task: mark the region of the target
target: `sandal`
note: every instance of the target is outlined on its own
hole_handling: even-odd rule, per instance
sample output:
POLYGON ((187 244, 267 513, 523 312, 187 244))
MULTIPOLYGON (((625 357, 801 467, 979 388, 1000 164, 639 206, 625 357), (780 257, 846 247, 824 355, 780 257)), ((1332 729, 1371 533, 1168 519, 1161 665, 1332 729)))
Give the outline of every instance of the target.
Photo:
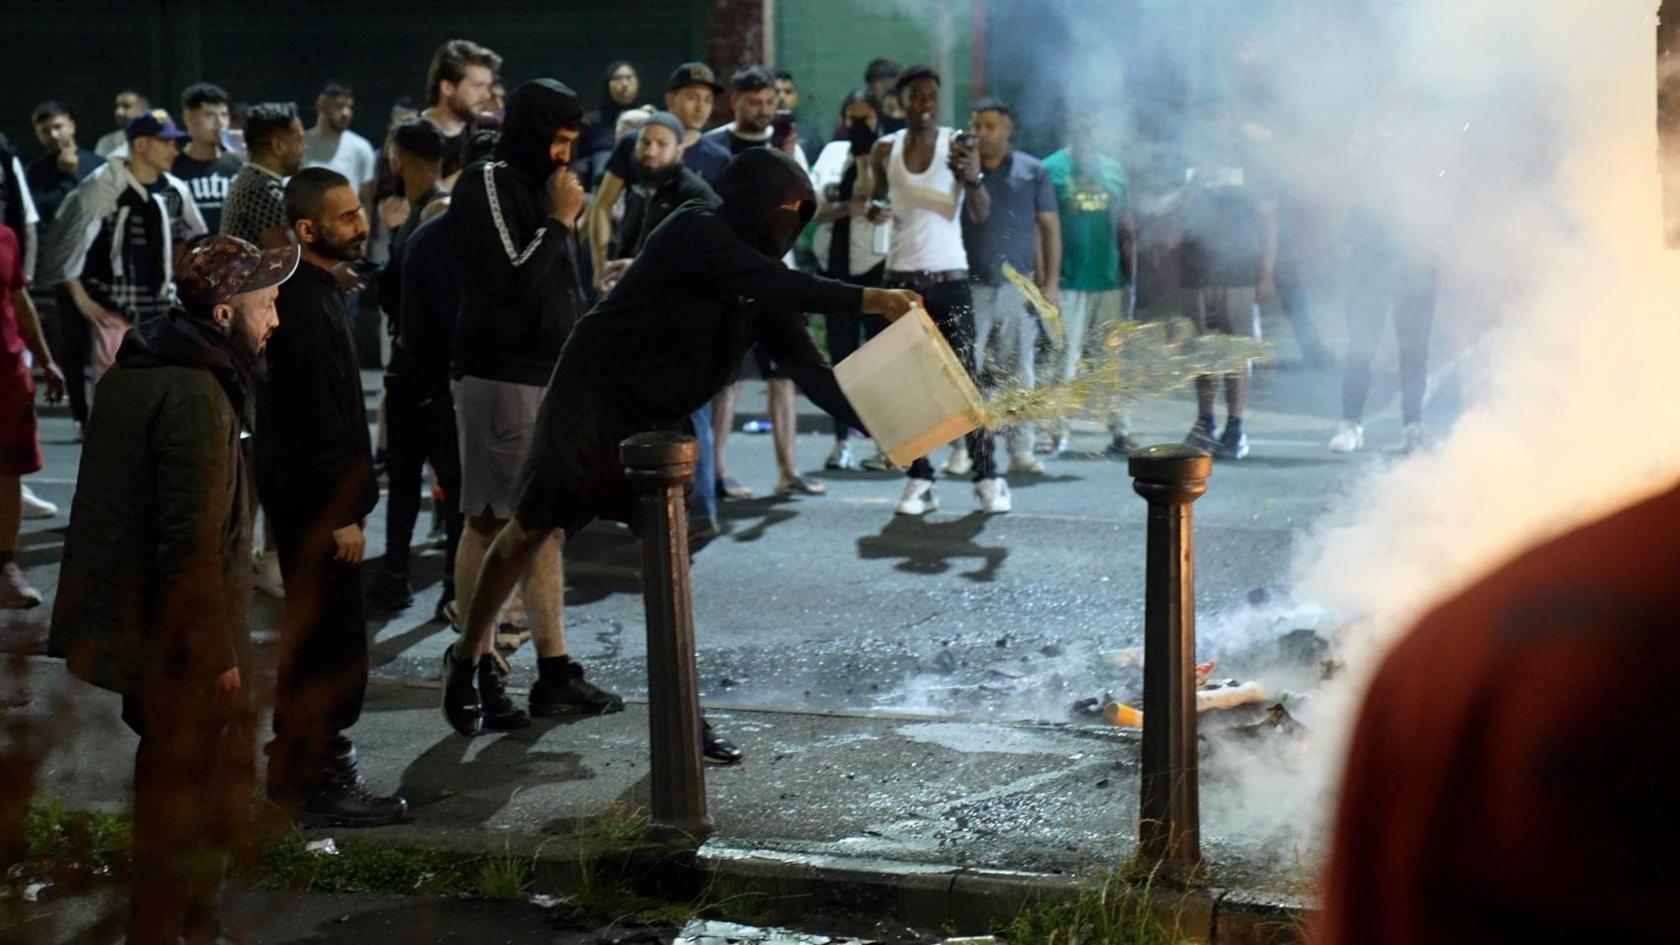
POLYGON ((774 493, 779 496, 788 496, 798 494, 812 496, 821 496, 827 493, 827 485, 798 476, 779 481, 774 493))

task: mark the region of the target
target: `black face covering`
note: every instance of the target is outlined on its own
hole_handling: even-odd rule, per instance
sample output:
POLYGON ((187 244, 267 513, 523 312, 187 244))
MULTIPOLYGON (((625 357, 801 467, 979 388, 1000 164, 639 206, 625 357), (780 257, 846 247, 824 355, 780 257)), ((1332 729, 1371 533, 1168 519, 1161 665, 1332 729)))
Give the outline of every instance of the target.
POLYGON ((770 257, 780 258, 792 249, 804 226, 805 217, 799 209, 777 208, 763 218, 756 235, 755 247, 770 257))

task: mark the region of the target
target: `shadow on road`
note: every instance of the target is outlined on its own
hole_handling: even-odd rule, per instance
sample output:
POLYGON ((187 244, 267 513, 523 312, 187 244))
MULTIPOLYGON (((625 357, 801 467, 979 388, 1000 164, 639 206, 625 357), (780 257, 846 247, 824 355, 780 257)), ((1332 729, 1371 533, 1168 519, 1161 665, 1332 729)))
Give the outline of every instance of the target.
POLYGON ((910 574, 940 575, 952 570, 954 560, 978 559, 979 565, 975 570, 961 572, 959 576, 975 582, 991 582, 1009 553, 1007 547, 979 545, 976 540, 984 529, 988 516, 976 511, 956 520, 931 522, 921 518, 899 515, 890 520, 878 535, 858 539, 859 557, 865 559, 902 559, 895 568, 910 574))

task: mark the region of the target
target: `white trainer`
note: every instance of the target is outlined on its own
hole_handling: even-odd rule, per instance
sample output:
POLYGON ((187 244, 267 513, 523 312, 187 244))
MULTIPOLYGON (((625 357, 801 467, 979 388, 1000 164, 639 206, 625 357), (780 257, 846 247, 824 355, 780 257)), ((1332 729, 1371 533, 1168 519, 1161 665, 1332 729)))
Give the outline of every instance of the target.
POLYGON ((857 468, 857 463, 850 445, 849 441, 837 441, 825 463, 825 469, 832 470, 851 470, 857 468))
POLYGON ((1436 444, 1436 440, 1432 432, 1421 422, 1413 422, 1405 426, 1403 433, 1403 450, 1408 453, 1429 449, 1436 444))
POLYGON ((902 497, 896 508, 898 514, 917 516, 924 515, 937 510, 938 506, 933 490, 934 482, 930 480, 912 478, 907 483, 902 497))
POLYGON ((277 553, 260 551, 251 558, 254 577, 253 584, 255 588, 277 599, 284 599, 285 595, 283 579, 277 553))
POLYGON ((1342 421, 1328 445, 1329 451, 1337 453, 1351 453, 1364 447, 1364 435, 1362 424, 1346 421, 1342 421))
POLYGON ((27 484, 20 483, 21 508, 22 519, 46 519, 56 517, 59 511, 58 506, 37 496, 32 491, 27 484))
POLYGON ((975 485, 975 492, 980 504, 982 512, 988 514, 1000 514, 1010 512, 1012 508, 1011 494, 1006 480, 1000 477, 979 480, 975 485))
POLYGON ((1008 472, 1012 474, 1020 473, 1025 474, 1043 474, 1046 470, 1045 464, 1030 453, 1024 452, 1012 453, 1008 468, 1008 472))
POLYGON ((946 474, 955 477, 961 477, 970 474, 973 470, 973 464, 965 442, 960 441, 952 447, 951 452, 943 468, 946 474))

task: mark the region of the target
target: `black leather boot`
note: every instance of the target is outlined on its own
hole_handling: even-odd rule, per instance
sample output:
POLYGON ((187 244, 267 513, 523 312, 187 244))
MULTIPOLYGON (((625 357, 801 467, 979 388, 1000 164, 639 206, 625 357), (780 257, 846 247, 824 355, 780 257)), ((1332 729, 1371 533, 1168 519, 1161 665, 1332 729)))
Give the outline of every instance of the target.
POLYGON ((480 658, 477 670, 478 691, 484 728, 494 731, 509 731, 526 728, 531 724, 531 717, 516 705, 506 692, 505 673, 498 658, 492 654, 484 654, 480 658))
POLYGON ((408 802, 400 796, 380 796, 373 794, 360 775, 355 747, 342 738, 329 761, 322 782, 306 790, 301 819, 306 827, 378 827, 407 821, 408 802))
POLYGON ((461 736, 472 737, 478 735, 483 727, 483 710, 479 693, 475 684, 476 667, 471 663, 459 663, 454 658, 455 647, 453 643, 444 654, 444 674, 443 713, 450 724, 461 736))

